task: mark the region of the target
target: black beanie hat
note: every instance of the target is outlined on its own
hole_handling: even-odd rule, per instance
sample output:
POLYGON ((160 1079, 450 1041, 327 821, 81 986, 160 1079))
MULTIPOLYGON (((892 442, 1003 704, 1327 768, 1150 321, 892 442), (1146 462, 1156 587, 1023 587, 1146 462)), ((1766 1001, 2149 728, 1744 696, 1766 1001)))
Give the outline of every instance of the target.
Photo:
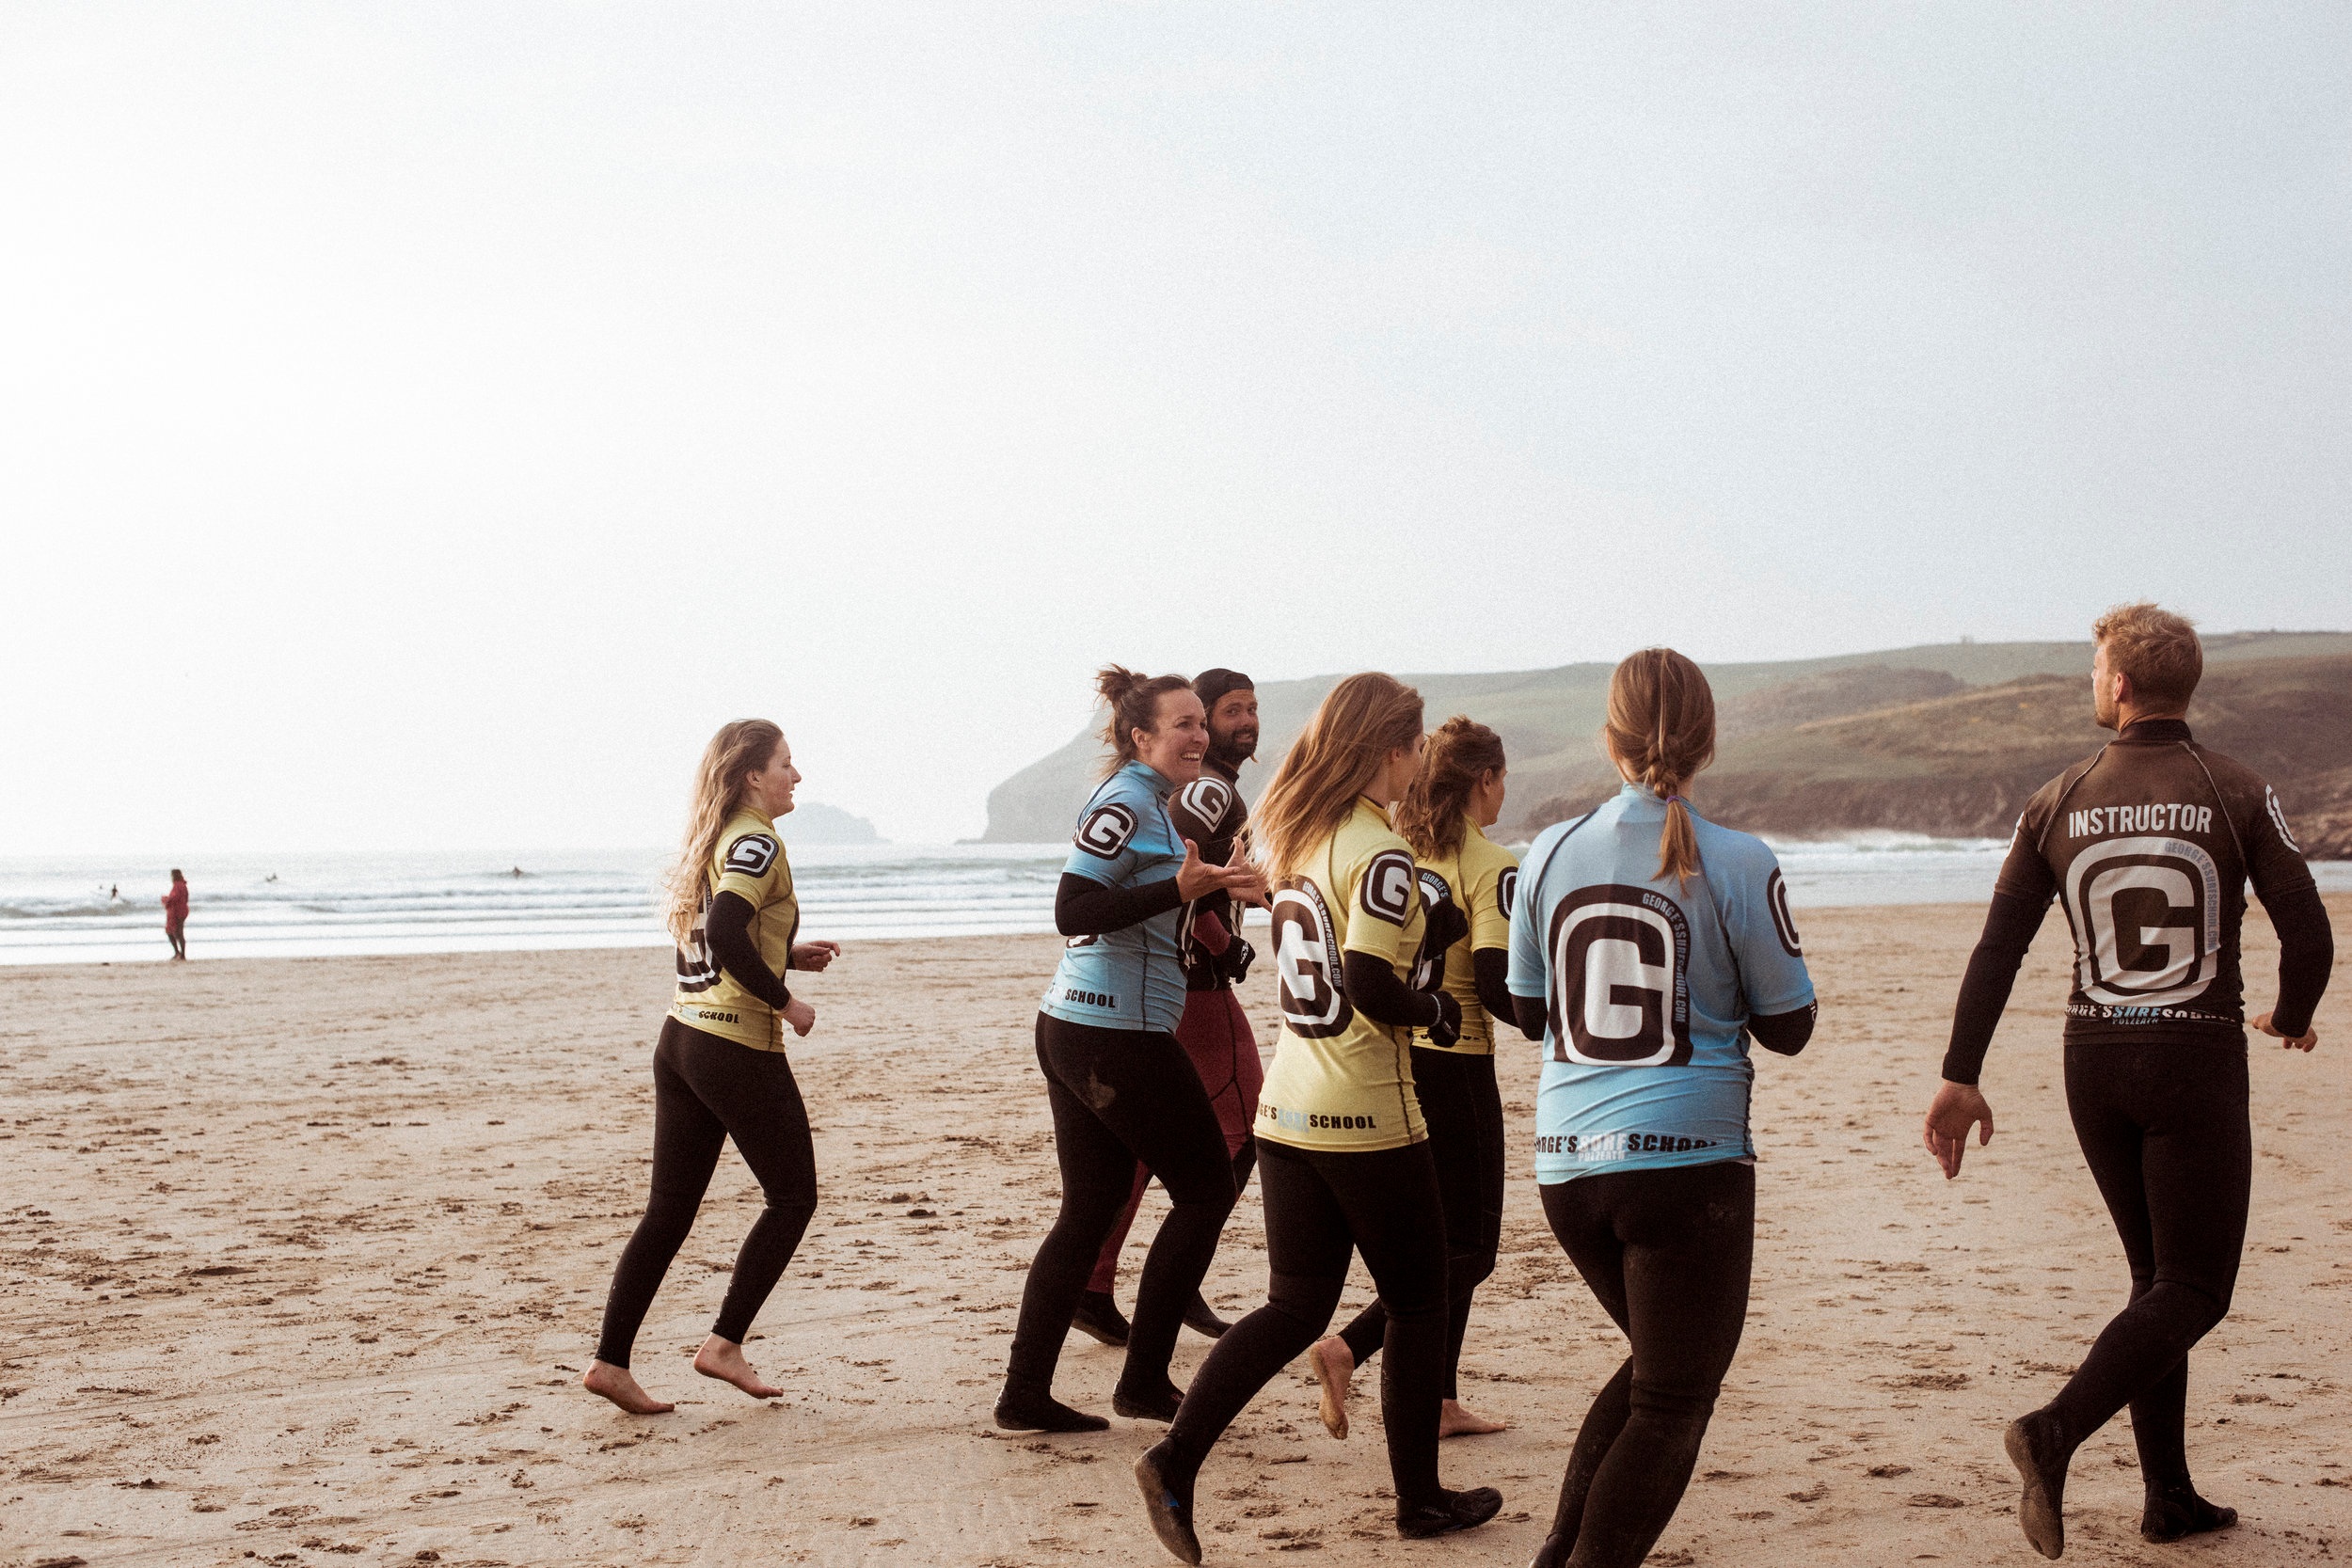
POLYGON ((1222 696, 1235 689, 1254 689, 1254 683, 1245 674, 1229 669, 1214 668, 1200 673, 1192 684, 1204 707, 1212 709, 1222 696))

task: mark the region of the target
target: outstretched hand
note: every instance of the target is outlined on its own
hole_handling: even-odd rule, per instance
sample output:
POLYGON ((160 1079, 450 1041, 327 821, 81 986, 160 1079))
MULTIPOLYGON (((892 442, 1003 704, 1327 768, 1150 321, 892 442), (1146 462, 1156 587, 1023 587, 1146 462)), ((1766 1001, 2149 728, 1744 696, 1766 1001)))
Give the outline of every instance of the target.
POLYGON ((1970 1128, 1980 1124, 1979 1146, 1989 1144, 1995 1129, 1990 1106, 1977 1085, 1943 1082, 1924 1119, 1923 1141, 1928 1151, 1936 1158, 1947 1180, 1957 1177, 1961 1170, 1970 1128))
POLYGON ((2299 1037, 2287 1036, 2272 1025, 2272 1013, 2267 1011, 2251 1020, 2251 1026, 2259 1032, 2280 1040, 2284 1049, 2300 1051, 2308 1053, 2316 1048, 2317 1038, 2315 1028, 2309 1028, 2299 1037))
POLYGON ((1232 865, 1219 865, 1201 860, 1196 842, 1184 839, 1184 857, 1175 879, 1180 898, 1187 903, 1216 891, 1229 892, 1245 904, 1263 904, 1267 898, 1263 877, 1257 868, 1246 862, 1232 865))

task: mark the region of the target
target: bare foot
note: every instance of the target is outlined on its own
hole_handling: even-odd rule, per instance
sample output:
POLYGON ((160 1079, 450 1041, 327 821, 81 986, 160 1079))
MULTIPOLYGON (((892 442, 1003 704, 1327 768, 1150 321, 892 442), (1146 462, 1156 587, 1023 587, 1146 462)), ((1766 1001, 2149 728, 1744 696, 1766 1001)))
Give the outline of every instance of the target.
POLYGON ((1507 1430, 1507 1423, 1480 1416, 1467 1409, 1457 1400, 1448 1399, 1442 1402, 1438 1433, 1440 1440, 1461 1435, 1488 1434, 1507 1430))
POLYGON ((694 1358, 693 1369, 702 1375, 728 1383, 754 1398, 762 1400, 784 1397, 787 1390, 765 1383, 746 1360, 739 1344, 714 1335, 708 1338, 694 1358))
POLYGON ((1350 1432, 1345 1406, 1350 1381, 1357 1363, 1343 1339, 1336 1336, 1318 1340, 1309 1351, 1309 1360, 1321 1389, 1319 1415, 1323 1424, 1333 1438, 1345 1441, 1350 1432))
POLYGON ((648 1415, 670 1413, 675 1407, 671 1403, 656 1401, 642 1388, 630 1370, 596 1359, 582 1378, 582 1386, 590 1391, 607 1399, 630 1414, 648 1415))

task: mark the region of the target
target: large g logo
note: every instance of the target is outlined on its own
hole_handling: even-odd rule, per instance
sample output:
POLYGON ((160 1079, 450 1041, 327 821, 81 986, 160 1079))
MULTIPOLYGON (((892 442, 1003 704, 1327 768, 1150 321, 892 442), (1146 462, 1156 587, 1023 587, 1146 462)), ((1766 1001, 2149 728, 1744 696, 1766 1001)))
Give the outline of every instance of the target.
POLYGON ((2067 910, 2076 936, 2079 987, 2088 998, 2113 1006, 2165 1007, 2184 1004, 2204 992, 2218 972, 2220 882, 2217 866, 2202 847, 2184 839, 2152 836, 2111 840, 2084 850, 2069 866, 2064 889, 2067 910))
POLYGON ((1304 1038, 1327 1037, 1347 1029, 1354 1012, 1340 983, 1340 959, 1327 910, 1320 890, 1310 880, 1301 879, 1279 889, 1273 898, 1272 922, 1279 1006, 1286 1026, 1304 1038))
POLYGON ((1222 823, 1232 800, 1232 788, 1220 779, 1205 777, 1183 787, 1175 797, 1174 811, 1188 819, 1183 824, 1196 840, 1204 840, 1214 835, 1222 823))
POLYGON ((1454 905, 1451 887, 1440 874, 1426 867, 1418 869, 1416 879, 1424 914, 1424 934, 1407 983, 1415 990, 1430 990, 1443 974, 1447 952, 1468 932, 1469 923, 1454 905))
POLYGON ((1395 925, 1403 926, 1412 911, 1415 866, 1410 857, 1401 851, 1390 850, 1375 855, 1363 870, 1359 899, 1365 911, 1395 925))
POLYGON ((1074 843, 1078 848, 1103 859, 1113 859, 1122 851, 1136 831, 1138 819, 1135 812, 1123 803, 1109 801, 1099 805, 1084 818, 1074 835, 1074 843))
POLYGON ((739 873, 754 877, 763 876, 773 861, 778 850, 777 840, 765 834, 753 833, 740 836, 731 845, 724 861, 723 869, 725 873, 739 873))
POLYGON ((1789 907, 1787 885, 1780 871, 1775 867, 1768 879, 1767 904, 1776 938, 1788 955, 1802 958, 1802 941, 1789 907))
POLYGON ((1591 1065, 1631 1066, 1679 1066, 1691 1058, 1687 981, 1690 943, 1688 925, 1679 905, 1652 890, 1626 885, 1602 885, 1580 889, 1555 908, 1549 948, 1551 958, 1555 1060, 1591 1065))

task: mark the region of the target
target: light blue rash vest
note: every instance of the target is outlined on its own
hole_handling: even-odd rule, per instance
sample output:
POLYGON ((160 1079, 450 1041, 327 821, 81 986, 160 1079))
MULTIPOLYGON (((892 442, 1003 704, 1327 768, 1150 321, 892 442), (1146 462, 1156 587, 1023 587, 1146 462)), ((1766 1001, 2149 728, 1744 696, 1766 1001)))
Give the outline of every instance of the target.
MULTIPOLYGON (((1099 935, 1071 938, 1041 1004, 1043 1012, 1068 1022, 1110 1029, 1174 1031, 1185 1006, 1186 984, 1178 935, 1184 909, 1180 905, 1138 924, 1099 935)), ((1149 766, 1137 761, 1124 765, 1100 785, 1080 815, 1064 871, 1120 888, 1174 879, 1185 849, 1165 803, 1176 785, 1149 766)))
POLYGON ((1646 787, 1630 784, 1585 817, 1544 830, 1525 856, 1512 915, 1507 987, 1516 996, 1549 998, 1536 1106, 1535 1169, 1542 1184, 1587 1175, 1754 1159, 1748 1115, 1753 1070, 1745 1028, 1748 1017, 1800 1011, 1815 1000, 1776 857, 1761 840, 1692 816, 1702 869, 1686 889, 1654 879, 1667 804, 1646 787))

